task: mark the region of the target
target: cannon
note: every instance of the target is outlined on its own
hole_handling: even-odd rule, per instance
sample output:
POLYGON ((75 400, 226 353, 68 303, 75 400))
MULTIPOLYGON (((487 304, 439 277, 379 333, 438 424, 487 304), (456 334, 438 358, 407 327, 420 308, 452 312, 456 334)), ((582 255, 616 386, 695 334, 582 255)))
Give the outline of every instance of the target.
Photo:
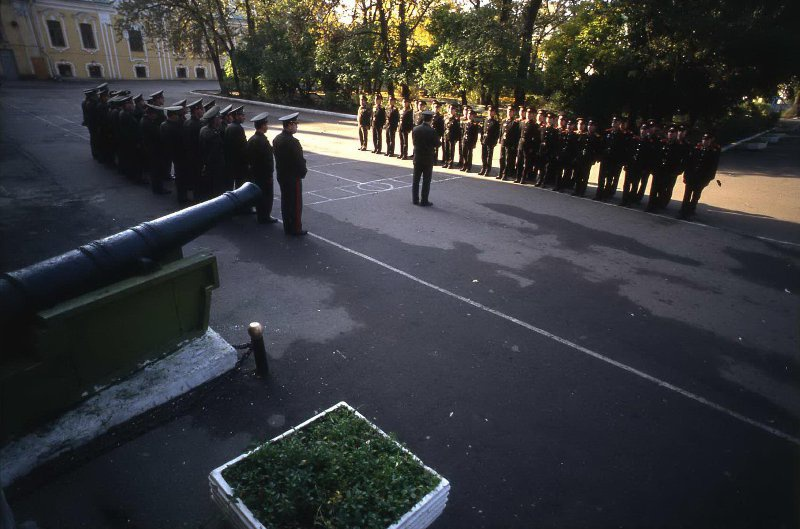
POLYGON ((213 199, 139 225, 57 256, 16 271, 0 274, 0 400, 4 404, 0 440, 23 433, 86 398, 101 388, 176 350, 178 345, 207 332, 210 307, 210 292, 218 286, 217 264, 213 255, 202 253, 188 257, 182 256, 182 247, 226 218, 250 206, 262 193, 256 184, 248 183, 213 199))

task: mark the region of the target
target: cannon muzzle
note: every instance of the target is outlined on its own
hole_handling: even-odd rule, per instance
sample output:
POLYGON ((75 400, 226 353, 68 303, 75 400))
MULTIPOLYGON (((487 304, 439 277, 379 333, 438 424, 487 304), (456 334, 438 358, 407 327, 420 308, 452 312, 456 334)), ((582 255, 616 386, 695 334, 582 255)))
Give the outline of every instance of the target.
POLYGON ((158 263, 179 251, 181 246, 191 241, 237 211, 250 206, 261 194, 260 188, 252 183, 246 183, 236 190, 227 192, 213 199, 139 225, 57 256, 16 271, 0 274, 0 322, 23 317, 61 302, 132 276, 151 271, 158 263))

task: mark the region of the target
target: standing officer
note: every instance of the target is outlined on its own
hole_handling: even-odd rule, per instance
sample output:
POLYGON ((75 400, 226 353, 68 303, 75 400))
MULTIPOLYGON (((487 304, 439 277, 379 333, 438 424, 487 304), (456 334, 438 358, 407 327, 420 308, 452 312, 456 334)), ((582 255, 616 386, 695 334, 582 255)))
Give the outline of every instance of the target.
MULTIPOLYGON (((432 120, 432 126, 437 133, 441 141, 444 142, 445 128, 445 117, 440 113, 441 103, 434 99, 433 104, 433 110, 434 114, 432 120)), ((438 157, 439 147, 434 152, 434 164, 438 163, 438 157)), ((442 162, 444 165, 444 148, 443 150, 442 162)))
POLYGON ((368 104, 366 95, 362 94, 360 97, 360 104, 357 115, 357 122, 359 129, 359 141, 360 143, 359 150, 366 151, 367 149, 371 119, 371 111, 368 104))
POLYGON ((372 112, 371 123, 373 144, 374 148, 372 152, 378 154, 382 154, 382 130, 386 121, 386 112, 382 105, 382 96, 379 92, 375 97, 375 103, 372 112))
POLYGON ((682 149, 677 140, 677 128, 673 126, 668 129, 666 140, 662 141, 657 153, 657 162, 646 211, 656 211, 667 207, 671 194, 671 190, 678 175, 682 164, 682 149))
POLYGON ((409 159, 408 152, 408 146, 409 135, 414 128, 413 113, 409 99, 403 98, 403 110, 400 123, 400 153, 398 157, 403 160, 409 159))
MULTIPOLYGON (((163 89, 159 91, 149 95, 147 102, 157 107, 162 108, 165 106, 165 101, 163 93, 163 89)), ((156 121, 159 126, 167 118, 163 112, 159 112, 158 116, 156 121)))
POLYGON ((463 127, 465 127, 462 137, 463 145, 463 162, 460 170, 464 172, 471 172, 474 149, 476 146, 481 129, 481 125, 477 121, 477 115, 475 109, 470 109, 468 117, 470 119, 464 123, 463 127))
POLYGON ((520 127, 519 123, 516 119, 516 111, 512 105, 508 105, 506 109, 507 114, 502 126, 502 133, 500 143, 501 147, 499 165, 499 171, 497 179, 506 180, 507 177, 516 176, 515 166, 518 144, 520 137, 520 127))
POLYGON ((156 194, 169 194, 171 191, 164 189, 164 183, 168 177, 168 166, 165 169, 163 147, 161 140, 159 126, 159 115, 163 115, 163 109, 148 103, 146 113, 140 124, 140 130, 143 147, 146 154, 147 164, 150 175, 150 180, 152 192, 156 194))
POLYGON ((653 152, 652 145, 649 138, 649 129, 646 122, 641 124, 639 136, 635 136, 630 140, 625 169, 625 177, 623 187, 623 192, 621 206, 627 206, 636 200, 636 194, 644 173, 652 163, 653 152))
POLYGON ((647 120, 647 139, 649 156, 642 170, 638 186, 633 198, 637 203, 641 202, 647 189, 647 185, 651 174, 654 174, 657 161, 657 152, 660 147, 660 140, 657 133, 658 128, 655 120, 647 120))
POLYGON ((146 107, 144 98, 142 94, 139 94, 132 98, 135 106, 133 112, 137 122, 140 122, 145 112, 146 107))
POLYGON ((616 183, 619 179, 625 157, 626 137, 622 129, 620 120, 616 117, 612 117, 611 128, 607 129, 604 138, 604 150, 602 159, 600 165, 597 188, 594 200, 604 200, 613 195, 612 191, 616 191, 616 183))
POLYGON ((443 168, 452 168, 454 160, 454 156, 456 148, 456 144, 459 140, 461 136, 461 124, 457 109, 454 104, 449 104, 449 111, 450 114, 445 121, 445 128, 443 154, 443 168))
POLYGON ((297 119, 300 113, 293 113, 278 119, 283 124, 283 130, 274 138, 274 155, 278 181, 281 191, 281 207, 285 233, 294 236, 302 236, 308 233, 302 226, 302 181, 307 173, 306 162, 301 144, 294 136, 297 131, 297 119))
POLYGON ((180 119, 180 114, 184 112, 183 106, 171 106, 164 109, 167 115, 166 119, 160 126, 160 138, 162 147, 164 170, 165 174, 169 174, 170 166, 174 166, 175 182, 177 199, 179 204, 184 204, 188 202, 188 198, 184 167, 184 160, 185 152, 183 148, 182 133, 183 125, 180 119))
POLYGON ((694 214, 703 190, 715 177, 721 152, 720 147, 714 141, 713 134, 705 133, 702 140, 690 153, 684 177, 684 182, 686 186, 679 218, 688 219, 694 214))
POLYGON ((524 184, 531 174, 533 168, 534 156, 539 147, 540 139, 540 135, 537 124, 534 118, 534 108, 527 108, 524 120, 520 122, 520 139, 518 145, 516 165, 516 177, 515 182, 524 184))
POLYGON ((201 177, 197 185, 197 191, 198 199, 202 201, 213 198, 215 189, 224 189, 225 171, 225 165, 224 146, 222 130, 223 124, 223 119, 220 115, 220 107, 213 106, 203 115, 202 120, 205 124, 201 129, 199 135, 199 146, 202 163, 201 177))
POLYGON ((544 187, 548 178, 554 171, 550 166, 558 151, 559 135, 559 129, 557 128, 554 114, 548 112, 547 119, 547 125, 541 133, 541 142, 539 146, 539 152, 536 159, 537 165, 536 170, 537 178, 534 184, 538 187, 544 187))
POLYGON ((132 96, 128 96, 123 100, 122 107, 119 118, 119 127, 118 134, 120 147, 119 148, 119 163, 120 169, 125 176, 138 184, 142 181, 141 166, 139 158, 140 148, 140 136, 139 123, 135 116, 135 107, 132 96))
POLYGON ((278 220, 271 216, 274 196, 273 181, 274 162, 272 146, 266 136, 269 115, 266 111, 257 115, 251 119, 255 127, 255 132, 248 141, 246 150, 249 168, 250 181, 258 185, 262 192, 261 196, 256 204, 257 221, 262 224, 274 223, 278 220))
POLYGON ((219 193, 236 188, 243 184, 247 178, 247 157, 246 153, 247 141, 245 132, 241 124, 245 121, 244 106, 239 106, 231 111, 232 120, 225 129, 224 134, 224 144, 225 160, 227 175, 225 189, 220 190, 219 193))
POLYGON ((192 191, 195 199, 197 199, 198 191, 197 186, 201 176, 202 166, 202 157, 199 143, 200 135, 200 131, 203 125, 201 120, 204 114, 204 107, 202 103, 202 98, 189 104, 190 116, 184 123, 182 129, 182 137, 185 156, 184 163, 185 178, 187 189, 192 191))
POLYGON ((387 151, 385 156, 395 156, 395 142, 396 134, 400 121, 400 115, 398 110, 396 107, 396 100, 394 96, 389 96, 389 111, 385 126, 386 132, 386 143, 387 151))
POLYGON ((491 168, 493 160, 493 151, 499 140, 501 131, 500 127, 500 123, 497 118, 497 113, 496 108, 492 105, 487 106, 488 116, 484 122, 481 134, 482 154, 481 152, 482 168, 478 175, 486 176, 490 176, 491 168))
POLYGON ((414 146, 412 200, 413 205, 433 206, 429 199, 429 195, 435 149, 441 145, 439 137, 431 125, 433 111, 422 111, 422 123, 413 129, 412 138, 414 146), (422 179, 421 201, 419 196, 420 179, 422 179))
POLYGON ((99 101, 97 89, 90 89, 85 91, 86 99, 82 106, 84 118, 83 124, 87 127, 90 137, 90 149, 92 156, 95 160, 100 160, 100 154, 98 144, 97 113, 96 109, 99 101))
POLYGON ((575 184, 574 187, 573 196, 583 196, 588 182, 590 169, 594 162, 594 154, 591 147, 590 138, 584 118, 580 117, 577 120, 577 130, 575 134, 575 148, 576 152, 573 171, 575 184))
POLYGON ((577 135, 575 130, 575 126, 572 121, 568 121, 565 129, 560 132, 560 144, 559 161, 561 165, 561 170, 560 177, 556 184, 555 190, 559 191, 560 189, 574 187, 575 182, 574 177, 575 162, 577 155, 577 135))

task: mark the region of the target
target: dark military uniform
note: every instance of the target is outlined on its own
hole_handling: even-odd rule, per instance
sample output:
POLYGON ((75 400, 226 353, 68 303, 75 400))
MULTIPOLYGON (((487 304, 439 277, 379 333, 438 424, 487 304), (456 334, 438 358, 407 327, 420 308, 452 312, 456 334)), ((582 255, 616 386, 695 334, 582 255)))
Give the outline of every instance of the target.
POLYGON ((563 188, 567 188, 574 187, 574 177, 575 163, 577 155, 577 133, 568 129, 563 129, 560 134, 560 148, 558 156, 558 160, 561 167, 560 177, 556 183, 555 189, 559 190, 563 188))
POLYGON ((213 197, 215 189, 223 189, 225 186, 225 160, 223 136, 220 129, 214 129, 210 123, 201 128, 199 135, 199 147, 201 155, 202 164, 201 177, 196 187, 198 196, 200 200, 206 200, 213 197))
POLYGON ((373 107, 371 122, 373 144, 374 148, 373 153, 382 154, 382 130, 386 121, 386 111, 381 105, 373 107))
POLYGON ((430 185, 432 177, 432 171, 435 155, 435 149, 441 145, 439 136, 429 123, 422 123, 414 128, 412 136, 414 147, 413 169, 412 202, 415 204, 430 205, 429 198, 430 185), (421 201, 420 198, 420 178, 422 180, 421 201))
POLYGON ((637 200, 637 193, 642 179, 649 167, 652 167, 654 152, 654 144, 649 137, 638 136, 634 136, 629 143, 625 168, 625 177, 623 185, 623 193, 621 205, 625 206, 637 200))
POLYGON ((409 135, 414 127, 413 114, 413 110, 409 109, 407 110, 403 110, 400 123, 400 152, 399 159, 408 159, 408 146, 409 135))
MULTIPOLYGON (((436 132, 439 137, 441 142, 444 144, 445 126, 445 118, 440 112, 435 112, 431 122, 431 126, 436 132)), ((434 152, 434 163, 438 163, 438 157, 439 147, 434 152)), ((443 153, 442 157, 444 162, 444 149, 442 149, 443 153)))
POLYGON ((680 158, 680 163, 677 174, 668 182, 668 186, 665 193, 665 204, 668 204, 672 197, 677 178, 680 173, 684 173, 688 165, 690 155, 693 148, 686 139, 677 139, 678 147, 680 158))
POLYGON ((546 183, 548 176, 553 174, 554 168, 549 167, 558 153, 559 143, 559 136, 560 132, 558 128, 554 126, 547 126, 541 133, 541 142, 539 146, 539 151, 536 160, 536 178, 535 185, 542 188, 546 183))
POLYGON ((627 138, 624 131, 611 128, 607 130, 604 136, 604 150, 599 170, 598 185, 595 197, 596 200, 603 200, 612 196, 619 178, 625 158, 627 138))
POLYGON ((720 146, 713 143, 706 148, 699 142, 689 154, 684 177, 686 187, 681 208, 681 218, 689 218, 695 211, 703 190, 715 177, 721 152, 720 146))
POLYGON ((197 186, 201 178, 202 165, 202 155, 200 149, 200 131, 203 126, 202 121, 198 118, 192 116, 183 123, 182 132, 182 137, 185 156, 185 162, 184 166, 186 186, 188 190, 192 190, 196 200, 198 192, 197 186))
POLYGON ((463 134, 462 135, 462 149, 463 159, 461 167, 461 170, 467 172, 471 171, 474 150, 477 144, 481 128, 480 124, 472 120, 468 120, 462 123, 463 134))
POLYGON ((298 235, 303 233, 302 220, 302 181, 307 173, 306 162, 300 142, 291 134, 284 130, 276 136, 273 142, 274 146, 274 155, 278 182, 281 190, 281 206, 285 233, 292 235, 298 235))
POLYGON ((588 183, 591 168, 601 155, 602 149, 602 137, 599 133, 585 132, 587 133, 578 133, 576 141, 575 180, 575 189, 572 195, 579 196, 584 196, 588 183))
POLYGON ((524 183, 530 177, 533 167, 534 157, 539 146, 540 140, 540 134, 538 125, 534 119, 520 121, 520 139, 518 145, 516 165, 516 183, 524 183))
POLYGON ((149 174, 152 192, 159 194, 164 192, 164 183, 168 178, 168 166, 165 167, 163 149, 157 118, 157 114, 147 113, 140 123, 140 134, 147 167, 149 174))
POLYGON ((481 133, 482 153, 481 151, 482 168, 479 174, 487 176, 490 176, 494 149, 499 140, 501 130, 499 120, 490 116, 485 119, 481 133))
POLYGON ((660 140, 653 135, 650 135, 647 139, 649 155, 647 158, 645 163, 641 170, 638 187, 633 198, 637 203, 641 202, 647 189, 647 187, 650 176, 654 174, 657 163, 657 153, 660 147, 660 140))
POLYGON ((501 150, 499 165, 499 170, 498 179, 505 179, 512 176, 516 177, 516 172, 515 168, 518 144, 520 139, 520 122, 514 119, 505 119, 502 125, 501 150))
POLYGON ((550 154, 546 171, 546 183, 551 183, 555 188, 558 184, 559 180, 563 177, 563 165, 561 155, 563 147, 564 135, 564 130, 557 127, 552 128, 555 132, 550 149, 550 154))
POLYGON ((443 162, 442 167, 447 168, 452 168, 454 160, 456 145, 459 141, 461 136, 461 124, 459 116, 455 116, 449 115, 445 121, 445 129, 443 153, 443 162))
POLYGON ((387 149, 386 156, 394 156, 395 152, 395 139, 400 120, 400 115, 397 108, 392 107, 389 111, 386 123, 384 126, 386 131, 386 147, 387 149))
POLYGON ((257 218, 260 223, 265 223, 270 221, 274 197, 273 174, 274 170, 273 149, 268 139, 263 133, 256 131, 254 135, 248 140, 246 150, 249 167, 250 180, 258 186, 263 193, 256 204, 257 218))
POLYGON ((680 171, 683 161, 682 157, 683 150, 680 144, 676 141, 671 141, 667 139, 662 141, 660 146, 656 153, 657 159, 657 163, 651 188, 648 204, 646 210, 651 211, 666 208, 669 202, 671 195, 671 190, 680 171))
POLYGON ((137 183, 142 181, 142 167, 140 157, 141 152, 140 125, 135 116, 134 111, 122 110, 119 117, 119 123, 118 134, 120 146, 119 149, 119 165, 120 169, 125 176, 137 183))
POLYGON ((360 150, 364 151, 367 150, 370 126, 371 124, 372 113, 370 108, 365 106, 359 106, 357 117, 357 120, 359 128, 359 132, 360 150))
POLYGON ((183 203, 188 202, 185 174, 184 167, 185 152, 183 148, 182 127, 182 122, 178 119, 168 119, 160 125, 160 134, 166 170, 168 174, 170 166, 174 167, 175 181, 175 185, 178 202, 183 203))
POLYGON ((224 136, 224 148, 226 169, 227 177, 225 183, 225 188, 220 190, 214 190, 218 194, 240 186, 247 179, 247 157, 246 153, 247 139, 242 125, 236 121, 232 121, 225 129, 224 136))

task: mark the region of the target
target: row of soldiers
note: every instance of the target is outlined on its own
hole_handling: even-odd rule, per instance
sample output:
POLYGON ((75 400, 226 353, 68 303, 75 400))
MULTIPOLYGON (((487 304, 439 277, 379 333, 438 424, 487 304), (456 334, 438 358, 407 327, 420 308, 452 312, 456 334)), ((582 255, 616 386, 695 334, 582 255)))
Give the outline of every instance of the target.
POLYGON ((258 185, 262 193, 255 207, 259 223, 274 223, 278 220, 271 216, 274 195, 273 176, 274 171, 281 189, 283 228, 288 235, 301 236, 307 233, 302 226, 302 180, 306 174, 306 163, 301 145, 294 135, 297 130, 298 112, 278 118, 283 127, 271 145, 266 136, 269 115, 266 111, 251 118, 255 132, 248 140, 242 125, 245 120, 244 107, 231 105, 221 108, 213 101, 205 102, 201 99, 187 103, 186 99, 165 107, 163 90, 144 98, 141 94, 133 97, 128 91, 110 91, 106 82, 95 88, 86 90, 83 105, 84 124, 89 129, 92 156, 99 161, 118 168, 120 172, 134 181, 143 182, 147 173, 154 194, 166 194, 165 181, 173 174, 179 203, 188 203, 190 192, 196 201, 207 200, 250 181, 258 185))
POLYGON ((247 140, 241 124, 244 120, 243 107, 235 108, 231 105, 219 110, 214 101, 205 102, 201 99, 191 102, 182 100, 166 106, 162 90, 145 97, 141 94, 134 96, 128 91, 111 91, 105 83, 97 87, 84 91, 85 99, 82 105, 84 125, 89 129, 92 156, 97 160, 112 167, 135 182, 145 183, 148 175, 152 191, 157 194, 169 194, 164 183, 174 178, 178 203, 188 203, 190 192, 196 200, 206 200, 241 184, 248 174, 246 151, 247 140), (205 114, 215 108, 222 121, 215 126, 215 120, 205 114))
MULTIPOLYGON (((598 185, 593 199, 603 201, 615 197, 623 169, 625 173, 621 205, 626 206, 641 202, 650 183, 647 211, 657 211, 666 208, 671 199, 678 176, 683 172, 686 190, 680 214, 683 219, 694 213, 703 189, 714 179, 719 161, 720 149, 709 132, 694 146, 686 140, 687 128, 670 124, 664 129, 652 119, 641 124, 638 135, 628 128, 628 121, 612 118, 610 127, 600 132, 594 120, 581 118, 571 121, 564 115, 531 108, 507 106, 505 120, 499 119, 495 106, 489 105, 484 119, 480 120, 474 108, 449 104, 446 113, 441 112, 443 105, 434 99, 431 125, 442 141, 442 168, 454 168, 455 152, 459 153, 458 170, 471 172, 473 151, 480 141, 482 166, 479 175, 491 176, 495 147, 500 147, 498 179, 533 184, 539 187, 552 186, 555 190, 572 189, 575 196, 585 196, 591 167, 600 162, 598 185)), ((395 97, 390 97, 387 109, 382 106, 382 96, 378 94, 370 108, 365 96, 361 97, 357 118, 361 151, 366 150, 370 132, 375 153, 382 154, 382 138, 386 139, 386 156, 394 156, 395 134, 400 134, 400 159, 408 159, 408 133, 421 122, 428 103, 417 99, 413 109, 411 100, 403 99, 401 110, 397 108, 395 97)))

